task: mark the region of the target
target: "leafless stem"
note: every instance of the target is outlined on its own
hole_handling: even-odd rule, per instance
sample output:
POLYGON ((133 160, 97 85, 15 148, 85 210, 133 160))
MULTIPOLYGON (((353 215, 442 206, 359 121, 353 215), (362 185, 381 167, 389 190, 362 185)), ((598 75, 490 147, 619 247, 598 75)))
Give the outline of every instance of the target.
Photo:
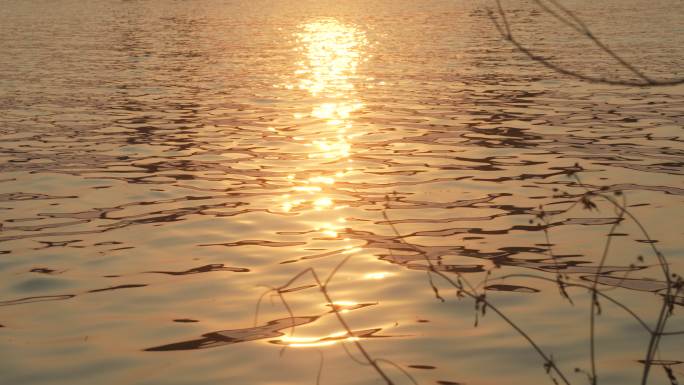
POLYGON ((589 82, 602 84, 640 87, 645 86, 670 86, 684 84, 684 78, 680 78, 668 80, 654 80, 644 74, 599 40, 579 17, 556 1, 547 0, 571 20, 557 12, 540 0, 534 0, 543 10, 585 37, 591 41, 600 49, 611 57, 622 67, 628 70, 642 80, 638 81, 621 80, 585 75, 562 67, 534 53, 518 41, 513 34, 500 0, 496 0, 497 16, 491 9, 487 8, 488 16, 501 36, 510 43, 520 52, 532 60, 558 73, 589 82), (501 19, 502 26, 497 19, 501 19))

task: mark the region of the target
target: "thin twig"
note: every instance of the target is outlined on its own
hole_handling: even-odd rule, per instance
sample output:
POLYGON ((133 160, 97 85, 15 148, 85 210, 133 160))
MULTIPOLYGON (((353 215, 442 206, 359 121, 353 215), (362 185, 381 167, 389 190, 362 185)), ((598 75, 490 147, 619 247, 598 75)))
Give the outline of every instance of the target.
MULTIPOLYGON (((482 302, 485 306, 490 308, 502 319, 507 323, 522 336, 543 359, 545 367, 554 371, 566 385, 570 385, 570 383, 562 372, 557 366, 551 357, 547 356, 538 344, 526 332, 495 306, 483 295, 481 295, 476 292, 472 292, 461 283, 456 282, 442 272, 436 270, 423 251, 411 244, 405 241, 394 225, 392 221, 388 219, 388 222, 399 240, 407 245, 417 252, 425 256, 429 266, 430 272, 442 278, 461 293, 473 299, 478 303, 482 302)), ((463 277, 460 273, 456 272, 459 279, 467 283, 471 290, 474 290, 473 286, 469 284, 468 280, 463 277)), ((382 213, 388 218, 387 212, 382 213)))
POLYGON ((602 84, 640 87, 647 86, 651 87, 660 86, 671 86, 680 84, 684 84, 684 78, 668 80, 654 80, 644 74, 617 54, 596 38, 581 20, 573 13, 553 0, 552 3, 575 21, 580 27, 570 22, 555 12, 538 0, 534 0, 544 10, 565 24, 570 26, 577 31, 581 33, 625 68, 639 77, 642 81, 632 81, 618 80, 585 75, 559 66, 536 54, 516 40, 511 31, 510 27, 500 0, 496 0, 498 12, 498 16, 502 21, 504 25, 502 28, 494 14, 494 12, 487 8, 487 14, 493 24, 501 36, 518 50, 530 59, 558 73, 589 82, 602 84))

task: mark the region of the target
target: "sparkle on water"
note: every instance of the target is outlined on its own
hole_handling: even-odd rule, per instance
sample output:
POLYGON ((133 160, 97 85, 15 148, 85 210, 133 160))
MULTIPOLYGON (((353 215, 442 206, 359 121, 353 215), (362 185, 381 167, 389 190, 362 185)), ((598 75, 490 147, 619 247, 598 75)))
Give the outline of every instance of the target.
MULTIPOLYGON (((585 84, 537 66, 499 37, 482 2, 443 0, 313 1, 61 1, 5 1, 0 12, 0 384, 178 384, 313 384, 380 384, 383 380, 362 359, 354 344, 361 343, 398 384, 410 383, 403 369, 421 384, 551 384, 541 359, 519 334, 489 310, 475 321, 474 303, 434 277, 435 292, 425 271, 431 268, 455 278, 460 274, 534 338, 575 384, 585 384, 590 369, 588 331, 590 297, 585 290, 567 288, 574 305, 563 299, 554 283, 523 277, 499 279, 510 274, 533 274, 554 281, 559 272, 575 284, 594 282, 653 325, 666 286, 650 247, 654 243, 666 255, 672 272, 682 272, 684 213, 683 87, 639 88, 585 84), (573 205, 586 190, 602 188, 607 195, 621 190, 630 210, 650 232, 649 240, 629 217, 611 231, 620 214, 597 198, 598 212, 573 205), (288 282, 310 267, 324 282, 334 271, 324 294, 308 273, 288 282), (608 261, 602 269, 597 266, 608 235, 612 239, 608 261), (584 186, 570 176, 579 169, 584 186)), ((666 79, 684 68, 684 2, 623 0, 599 2, 579 0, 566 3, 611 47, 654 78, 666 79)), ((578 72, 625 78, 631 76, 585 40, 562 30, 559 22, 530 2, 506 1, 512 29, 536 53, 578 72)), ((639 383, 649 335, 624 311, 603 300, 596 321, 597 371, 600 385, 639 383)), ((652 384, 669 383, 667 370, 682 380, 682 335, 664 336, 651 376, 652 384)), ((681 292, 666 331, 683 330, 681 292)))

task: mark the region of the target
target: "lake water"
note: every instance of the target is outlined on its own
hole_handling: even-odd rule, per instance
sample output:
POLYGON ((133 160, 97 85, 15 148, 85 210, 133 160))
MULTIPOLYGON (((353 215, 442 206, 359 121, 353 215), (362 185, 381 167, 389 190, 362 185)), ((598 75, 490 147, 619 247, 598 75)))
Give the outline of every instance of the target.
MULTIPOLYGON (((490 309, 476 321, 475 303, 437 276, 431 276, 444 303, 437 298, 426 273, 430 266, 448 276, 467 281, 547 352, 572 384, 586 384, 590 369, 590 291, 568 286, 572 305, 553 282, 560 271, 567 283, 593 284, 628 307, 655 328, 665 279, 651 246, 656 245, 676 273, 684 271, 684 87, 636 87, 589 84, 557 73, 531 61, 500 37, 486 11, 494 1, 91 1, 3 0, 0 9, 0 384, 280 384, 332 384, 383 384, 382 376, 365 362, 354 343, 358 341, 396 384, 411 383, 398 366, 421 384, 551 384, 544 362, 524 338, 490 309), (586 191, 606 187, 605 194, 626 206, 650 234, 650 241, 630 217, 611 229, 620 214, 607 200, 594 196, 595 210, 574 205, 586 191), (294 275, 311 267, 323 280, 346 258, 327 287, 331 305, 309 274, 282 288, 294 275), (267 294, 256 304, 269 287, 280 287, 293 318, 278 296, 267 294), (598 268, 607 239, 612 240, 603 271, 598 268), (333 306, 353 331, 350 335, 339 322, 333 306)), ((684 77, 684 2, 673 0, 577 1, 566 2, 609 46, 654 79, 684 77)), ((583 74, 626 80, 634 77, 594 46, 530 2, 505 1, 504 6, 516 38, 539 55, 583 74)), ((650 336, 626 311, 602 298, 596 321, 596 371, 599 384, 639 384, 650 336)), ((684 334, 662 338, 649 383, 668 384, 667 372, 684 379, 684 334)), ((664 330, 684 331, 681 296, 664 330)))

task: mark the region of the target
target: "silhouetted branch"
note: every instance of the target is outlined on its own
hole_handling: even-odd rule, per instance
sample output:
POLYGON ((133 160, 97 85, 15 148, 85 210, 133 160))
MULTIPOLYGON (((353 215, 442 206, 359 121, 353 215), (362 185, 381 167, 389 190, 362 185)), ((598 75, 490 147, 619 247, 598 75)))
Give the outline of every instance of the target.
MULTIPOLYGON (((684 330, 665 331, 667 320, 672 314, 676 297, 684 288, 684 283, 679 275, 671 275, 666 258, 657 248, 645 227, 627 208, 626 197, 620 202, 615 198, 602 192, 605 188, 590 189, 584 184, 576 173, 584 169, 577 164, 569 173, 585 191, 565 209, 555 210, 549 215, 541 205, 537 217, 541 221, 539 228, 543 230, 546 241, 548 255, 555 263, 557 269, 555 279, 529 274, 510 274, 490 279, 491 270, 487 271, 484 282, 474 286, 459 271, 453 271, 458 278, 454 279, 440 270, 422 249, 406 241, 406 236, 400 234, 394 222, 389 217, 389 195, 382 215, 396 236, 395 240, 402 243, 424 257, 427 264, 426 271, 430 285, 437 299, 444 301, 433 279, 433 274, 441 278, 456 289, 457 298, 468 297, 475 301, 475 325, 488 308, 495 313, 524 339, 542 359, 544 368, 555 384, 561 381, 566 385, 571 384, 555 362, 552 355, 546 353, 531 336, 496 306, 487 297, 487 282, 492 279, 499 280, 518 277, 542 280, 557 284, 563 296, 572 301, 565 289, 575 287, 588 290, 591 296, 590 315, 590 334, 591 366, 590 373, 576 367, 575 371, 586 374, 591 384, 596 385, 598 381, 595 348, 595 316, 601 312, 599 298, 604 299, 622 309, 638 322, 651 335, 643 364, 642 385, 646 385, 661 338, 670 335, 684 335, 684 330), (621 302, 599 289, 599 278, 608 258, 614 232, 625 218, 631 219, 638 227, 653 251, 665 277, 667 287, 655 327, 651 327, 638 314, 621 302), (612 206, 617 216, 609 230, 597 268, 597 274, 588 285, 572 281, 567 275, 563 276, 557 258, 552 249, 551 237, 548 231, 552 216, 568 212, 579 205, 591 210, 599 210, 599 206, 593 201, 600 197, 612 206), (477 291, 482 286, 482 292, 477 291)), ((324 280, 320 279, 315 269, 311 267, 299 272, 284 284, 278 287, 268 287, 268 291, 259 296, 256 309, 258 314, 261 301, 268 293, 275 292, 280 298, 290 317, 294 319, 294 312, 285 299, 285 294, 294 290, 289 287, 306 276, 311 276, 340 323, 350 337, 353 332, 331 298, 328 287, 332 279, 349 260, 351 256, 346 256, 339 261, 324 280)), ((349 357, 358 364, 372 367, 388 385, 394 384, 379 364, 386 363, 398 369, 416 385, 415 379, 405 370, 393 362, 379 358, 372 358, 359 340, 353 339, 352 341, 363 359, 354 356, 344 342, 341 345, 349 357)), ((668 379, 672 380, 674 372, 664 365, 668 379)), ((323 365, 322 357, 316 382, 320 382, 323 365)), ((623 195, 618 191, 615 195, 623 195)))
MULTIPOLYGON (((341 326, 342 326, 349 336, 353 336, 353 332, 335 304, 328 291, 327 288, 332 279, 345 263, 350 259, 351 255, 342 259, 333 269, 323 282, 314 268, 308 268, 296 274, 284 284, 278 287, 271 288, 260 296, 257 305, 257 311, 258 313, 260 303, 265 295, 274 290, 279 296, 291 319, 295 318, 294 313, 286 300, 284 295, 289 287, 308 274, 312 277, 323 295, 327 303, 331 306, 332 310, 341 326)), ((413 377, 403 369, 391 361, 384 359, 375 359, 371 357, 360 341, 356 339, 352 339, 353 343, 365 360, 365 362, 360 360, 353 356, 346 346, 342 343, 343 347, 351 359, 359 364, 372 366, 373 368, 388 385, 394 385, 394 383, 386 373, 382 370, 378 364, 380 362, 388 363, 396 367, 410 380, 415 384, 418 384, 413 377)), ((321 377, 323 361, 322 359, 317 377, 317 385, 321 377)), ((294 334, 294 322, 291 329, 291 334, 294 334)))
MULTIPOLYGON (((435 269, 432 263, 422 250, 405 241, 394 224, 388 217, 385 209, 383 214, 396 235, 398 240, 410 247, 415 251, 424 256, 428 264, 428 272, 436 275, 442 278, 452 286, 457 289, 457 294, 463 294, 476 301, 476 317, 478 316, 479 304, 483 304, 482 310, 483 314, 487 307, 491 308, 495 313, 521 335, 544 360, 544 366, 549 374, 552 369, 561 379, 566 385, 570 385, 570 383, 562 372, 555 363, 552 357, 547 355, 535 341, 526 332, 488 300, 484 294, 478 294, 475 289, 461 273, 456 272, 459 280, 455 281, 443 273, 435 269), (466 282, 467 287, 461 283, 466 282)), ((552 377, 553 381, 557 381, 552 377)))
MULTIPOLYGON (((666 258, 657 248, 645 227, 627 208, 626 199, 620 190, 614 193, 623 196, 623 201, 619 202, 613 197, 602 192, 605 188, 593 190, 586 187, 576 173, 584 169, 577 164, 567 175, 574 176, 577 182, 586 192, 578 196, 577 200, 564 209, 555 211, 554 213, 566 213, 581 204, 585 209, 598 210, 599 208, 594 202, 594 198, 602 198, 614 208, 617 216, 609 231, 597 269, 602 272, 607 260, 615 229, 627 218, 631 219, 637 226, 651 247, 666 278, 667 288, 655 327, 651 328, 644 320, 631 309, 616 299, 604 293, 598 288, 599 276, 594 277, 590 285, 571 282, 564 278, 558 270, 556 280, 548 278, 525 274, 513 274, 493 279, 502 279, 514 277, 524 277, 538 279, 556 283, 559 287, 562 295, 570 299, 565 291, 565 287, 577 287, 589 290, 591 296, 590 315, 590 323, 591 373, 577 369, 586 374, 592 385, 598 384, 596 365, 595 342, 595 315, 600 313, 599 298, 604 298, 625 311, 635 319, 651 336, 646 354, 645 365, 642 377, 642 385, 648 382, 649 369, 653 363, 661 337, 669 335, 683 335, 684 331, 664 331, 668 317, 672 314, 676 296, 684 289, 684 283, 678 275, 671 275, 666 258)), ((390 225, 396 235, 395 239, 407 245, 425 258, 430 284, 437 294, 438 290, 431 278, 432 273, 438 276, 457 289, 458 297, 465 295, 475 300, 476 314, 476 327, 479 311, 483 314, 486 308, 490 308, 523 337, 543 359, 547 373, 554 372, 567 384, 569 383, 555 363, 552 356, 546 354, 530 336, 487 299, 486 292, 480 293, 456 270, 457 282, 437 269, 424 251, 406 241, 387 214, 388 205, 383 212, 386 223, 390 225)), ((551 248, 551 242, 548 230, 551 216, 547 214, 541 205, 537 218, 541 221, 539 228, 544 231, 548 254, 558 267, 556 258, 551 248)), ((489 280, 489 270, 484 281, 489 280)))
POLYGON ((670 86, 684 84, 684 78, 668 80, 654 80, 644 74, 600 41, 575 14, 554 0, 547 0, 573 21, 571 21, 539 0, 534 0, 543 10, 585 37, 591 41, 601 50, 610 56, 622 67, 639 77, 641 81, 618 80, 586 75, 562 67, 536 54, 517 40, 512 32, 504 10, 500 0, 496 0, 497 16, 491 9, 487 8, 488 16, 501 36, 510 43, 519 51, 532 60, 539 63, 556 72, 582 80, 594 83, 613 85, 630 86, 670 86))
MULTIPOLYGON (((654 334, 655 332, 647 323, 632 310, 621 302, 599 290, 595 290, 597 295, 611 302, 628 313, 650 334, 654 334)), ((556 281, 552 279, 531 274, 510 274, 494 278, 497 280, 505 280, 511 278, 525 278, 541 280, 555 283, 556 281)), ((591 286, 574 282, 566 282, 567 287, 574 287, 586 289, 592 293, 595 289, 591 286)), ((684 330, 680 331, 666 332, 659 333, 662 335, 684 335, 684 330)))
MULTIPOLYGON (((596 274, 593 282, 591 294, 590 319, 590 349, 591 371, 591 384, 596 385, 597 381, 595 343, 595 323, 596 309, 599 305, 597 295, 598 290, 597 289, 599 277, 599 274, 596 274)), ((612 235, 617 227, 620 225, 625 213, 624 207, 621 207, 618 214, 618 219, 611 227, 607 236, 602 255, 598 267, 598 272, 600 273, 605 265, 613 238, 612 235)))

